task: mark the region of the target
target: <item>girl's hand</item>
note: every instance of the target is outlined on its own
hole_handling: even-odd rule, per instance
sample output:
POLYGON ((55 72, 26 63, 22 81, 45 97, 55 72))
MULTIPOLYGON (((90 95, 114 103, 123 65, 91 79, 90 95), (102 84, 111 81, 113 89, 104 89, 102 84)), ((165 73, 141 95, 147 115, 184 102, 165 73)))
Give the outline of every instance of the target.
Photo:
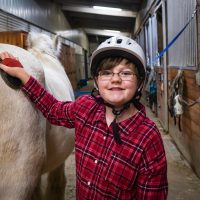
MULTIPOLYGON (((11 54, 7 52, 4 52, 0 53, 0 68, 2 70, 9 75, 20 79, 24 85, 28 80, 29 80, 30 76, 23 68, 23 67, 16 57, 15 57, 11 54), (10 63, 6 62, 3 61, 12 61, 12 59, 14 59, 13 62, 14 63, 17 63, 17 66, 16 67, 11 65, 10 63), (1 63, 1 62, 6 63, 8 63, 8 66, 5 65, 1 63)), ((14 65, 16 64, 12 64, 14 65)))

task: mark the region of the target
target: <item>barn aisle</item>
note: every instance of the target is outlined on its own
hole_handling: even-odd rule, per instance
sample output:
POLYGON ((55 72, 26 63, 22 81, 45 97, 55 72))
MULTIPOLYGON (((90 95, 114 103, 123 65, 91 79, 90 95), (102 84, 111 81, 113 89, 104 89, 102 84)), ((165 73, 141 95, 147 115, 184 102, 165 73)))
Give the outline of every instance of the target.
POLYGON ((64 200, 76 200, 76 192, 75 190, 76 180, 75 161, 75 152, 73 151, 71 155, 69 157, 66 162, 66 174, 67 180, 66 195, 66 199, 64 200))

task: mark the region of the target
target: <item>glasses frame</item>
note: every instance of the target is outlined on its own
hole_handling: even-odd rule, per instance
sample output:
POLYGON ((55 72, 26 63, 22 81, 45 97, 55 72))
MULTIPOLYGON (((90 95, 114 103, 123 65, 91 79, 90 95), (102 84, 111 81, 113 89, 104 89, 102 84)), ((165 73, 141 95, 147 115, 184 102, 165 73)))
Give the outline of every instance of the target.
POLYGON ((111 80, 115 74, 117 74, 119 78, 123 81, 132 81, 134 80, 134 76, 138 77, 137 76, 137 74, 132 71, 127 70, 123 70, 119 72, 116 73, 110 70, 101 70, 103 71, 99 71, 98 76, 99 76, 101 80, 111 80), (101 74, 104 72, 108 72, 107 76, 106 74, 101 74), (130 74, 126 76, 126 75, 122 73, 130 73, 130 74))

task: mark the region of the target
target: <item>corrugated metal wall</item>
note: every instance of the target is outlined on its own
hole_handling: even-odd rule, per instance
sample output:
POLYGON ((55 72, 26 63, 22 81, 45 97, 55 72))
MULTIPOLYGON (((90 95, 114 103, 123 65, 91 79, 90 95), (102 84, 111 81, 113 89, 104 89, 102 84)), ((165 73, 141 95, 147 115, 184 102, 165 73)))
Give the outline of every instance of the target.
MULTIPOLYGON (((192 69, 197 67, 197 34, 196 19, 196 15, 191 22, 185 30, 171 47, 168 52, 168 65, 174 67, 179 67, 188 68, 192 69)), ((168 0, 167 3, 167 16, 168 20, 167 24, 168 28, 168 43, 174 38, 185 25, 192 16, 193 13, 196 7, 196 0, 168 0)))
POLYGON ((139 13, 136 19, 134 31, 134 34, 136 34, 136 33, 141 25, 141 24, 143 21, 147 12, 148 12, 152 5, 152 4, 157 2, 160 0, 146 0, 142 2, 144 3, 143 4, 142 8, 143 7, 139 13))
POLYGON ((0 31, 23 31, 30 32, 28 31, 42 32, 46 33, 48 35, 53 36, 53 33, 52 33, 34 25, 27 22, 21 19, 11 15, 2 11, 0 11, 0 31))
POLYGON ((144 51, 145 49, 145 33, 144 29, 142 29, 135 39, 140 45, 143 49, 144 51))
POLYGON ((60 7, 58 5, 51 3, 47 1, 39 1, 39 3, 38 4, 36 0, 0 0, 0 9, 14 15, 27 21, 31 23, 39 25, 39 26, 52 32, 55 32, 59 30, 63 30, 70 29, 70 26, 64 15, 61 11, 60 7))

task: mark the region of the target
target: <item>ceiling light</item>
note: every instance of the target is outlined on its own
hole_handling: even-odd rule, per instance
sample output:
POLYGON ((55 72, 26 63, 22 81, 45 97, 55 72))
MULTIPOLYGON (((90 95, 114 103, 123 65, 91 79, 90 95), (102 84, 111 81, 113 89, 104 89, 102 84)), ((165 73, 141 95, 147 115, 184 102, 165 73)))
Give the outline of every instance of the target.
POLYGON ((107 29, 103 31, 105 31, 115 33, 120 33, 120 31, 114 30, 109 30, 107 29))
POLYGON ((93 6, 94 9, 109 10, 110 11, 122 11, 122 9, 118 8, 109 7, 97 6, 93 6))

